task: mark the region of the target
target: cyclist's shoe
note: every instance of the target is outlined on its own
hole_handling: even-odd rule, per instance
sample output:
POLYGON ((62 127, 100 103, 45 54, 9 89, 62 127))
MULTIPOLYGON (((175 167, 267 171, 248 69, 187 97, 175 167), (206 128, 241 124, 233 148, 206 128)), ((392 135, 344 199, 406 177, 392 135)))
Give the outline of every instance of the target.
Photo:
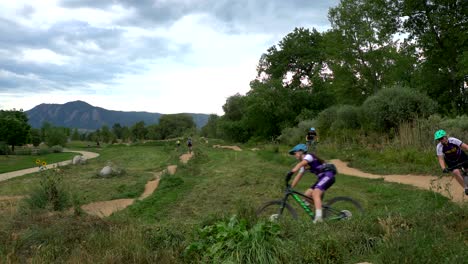
POLYGON ((277 222, 279 218, 279 214, 272 214, 269 218, 270 222, 277 222))
POLYGON ((323 222, 323 219, 321 218, 317 218, 313 220, 313 222, 314 224, 323 222))

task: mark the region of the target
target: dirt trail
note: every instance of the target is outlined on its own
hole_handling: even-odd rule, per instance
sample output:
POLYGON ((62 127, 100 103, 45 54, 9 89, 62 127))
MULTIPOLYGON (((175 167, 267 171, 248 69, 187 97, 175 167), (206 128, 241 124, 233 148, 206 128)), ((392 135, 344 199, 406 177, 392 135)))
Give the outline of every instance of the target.
MULTIPOLYGON (((113 213, 122 210, 131 205, 137 200, 142 200, 150 196, 157 188, 159 184, 160 178, 163 174, 167 172, 171 175, 175 174, 178 165, 169 165, 165 170, 155 173, 155 179, 147 182, 144 191, 139 198, 135 199, 119 199, 108 201, 95 202, 85 205, 81 207, 86 213, 100 217, 105 217, 109 216, 113 213)), ((187 163, 189 159, 194 155, 188 153, 180 156, 180 162, 187 163)))
MULTIPOLYGON (((15 171, 0 174, 0 181, 4 181, 9 179, 27 174, 34 173, 39 171, 37 167, 15 171)), ((95 158, 99 156, 99 154, 97 153, 86 151, 78 151, 66 150, 65 148, 64 152, 73 152, 81 154, 85 159, 90 159, 95 158)), ((52 168, 56 166, 63 166, 68 165, 72 163, 72 159, 56 163, 49 164, 45 167, 48 169, 52 168)))
POLYGON ((186 153, 180 156, 180 161, 185 164, 189 161, 187 160, 190 160, 194 154, 193 153, 193 152, 189 153, 186 153))
POLYGON ((379 175, 363 172, 357 169, 349 167, 346 162, 337 159, 333 159, 329 161, 335 165, 340 173, 348 175, 366 178, 377 179, 383 178, 386 181, 407 184, 420 188, 438 192, 456 202, 461 202, 468 201, 468 197, 465 197, 463 189, 452 176, 439 178, 440 177, 429 175, 413 175, 409 174, 405 175, 379 175))
POLYGON ((242 151, 242 149, 240 147, 236 146, 227 146, 217 145, 213 145, 213 148, 222 148, 231 149, 237 151, 242 151))

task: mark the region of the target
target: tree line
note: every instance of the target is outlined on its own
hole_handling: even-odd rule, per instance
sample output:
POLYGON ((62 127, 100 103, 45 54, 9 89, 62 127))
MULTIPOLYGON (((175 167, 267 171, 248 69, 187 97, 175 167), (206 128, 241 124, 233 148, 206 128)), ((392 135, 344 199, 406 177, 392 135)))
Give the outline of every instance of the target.
POLYGON ((332 28, 322 33, 313 28, 296 28, 275 45, 266 50, 259 59, 256 79, 250 82, 250 91, 244 95, 236 94, 229 97, 223 107, 225 114, 221 116, 212 115, 202 132, 204 136, 219 137, 240 142, 276 139, 286 129, 296 126, 302 121, 309 120, 324 130, 345 129, 360 129, 366 131, 390 131, 397 128, 399 124, 435 114, 452 117, 468 114, 468 42, 468 1, 458 0, 342 0, 338 5, 327 12, 332 28))
POLYGON ((79 140, 96 142, 99 146, 99 142, 111 143, 124 142, 152 139, 157 140, 196 134, 196 125, 191 115, 185 114, 180 114, 162 115, 159 120, 159 123, 147 126, 142 120, 129 127, 116 123, 111 127, 104 125, 95 131, 80 131, 76 128, 59 127, 45 121, 40 128, 32 128, 28 123, 28 116, 21 110, 12 109, 14 110, 0 110, 0 154, 15 153, 15 146, 20 146, 26 144, 31 144, 37 147, 40 143, 44 143, 50 147, 55 146, 60 146, 65 147, 69 140, 79 140))

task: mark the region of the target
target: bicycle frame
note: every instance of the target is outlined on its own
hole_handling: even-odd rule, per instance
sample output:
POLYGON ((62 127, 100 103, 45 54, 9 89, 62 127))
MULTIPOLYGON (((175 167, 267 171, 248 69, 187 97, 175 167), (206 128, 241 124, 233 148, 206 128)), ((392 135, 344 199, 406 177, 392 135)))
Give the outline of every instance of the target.
MULTIPOLYGON (((282 204, 280 208, 279 215, 282 215, 283 211, 284 211, 285 205, 289 197, 290 196, 294 197, 293 198, 310 217, 311 217, 313 221, 315 217, 315 213, 311 210, 309 206, 305 204, 301 197, 311 200, 313 199, 309 197, 304 194, 292 189, 290 185, 289 184, 286 188, 284 197, 282 200, 282 204)), ((333 211, 337 211, 323 203, 322 207, 323 209, 333 211)), ((338 217, 328 218, 330 220, 338 220, 343 218, 344 217, 336 216, 338 217)))
POLYGON ((285 195, 282 201, 282 205, 281 205, 279 214, 281 215, 282 214, 289 196, 292 196, 296 202, 300 203, 299 204, 304 210, 312 219, 313 220, 315 216, 314 212, 304 203, 300 197, 301 196, 307 199, 311 199, 311 198, 299 192, 294 190, 289 186, 287 186, 285 193, 285 195))

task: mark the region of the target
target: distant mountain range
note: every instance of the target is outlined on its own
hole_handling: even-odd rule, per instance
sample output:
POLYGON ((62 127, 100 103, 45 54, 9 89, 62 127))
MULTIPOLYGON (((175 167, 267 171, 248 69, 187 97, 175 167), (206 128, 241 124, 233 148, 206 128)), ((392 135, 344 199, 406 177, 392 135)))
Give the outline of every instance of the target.
MULTIPOLYGON (((92 130, 100 129, 103 125, 107 125, 110 129, 116 122, 123 126, 131 126, 138 122, 143 121, 148 125, 159 123, 159 119, 163 114, 158 113, 140 112, 129 112, 108 110, 100 107, 96 107, 82 101, 75 101, 62 104, 41 104, 25 112, 29 119, 29 124, 34 128, 40 128, 44 122, 48 122, 56 126, 92 130)), ((208 122, 209 114, 202 114, 186 113, 192 116, 195 123, 198 128, 202 127, 208 122)))

